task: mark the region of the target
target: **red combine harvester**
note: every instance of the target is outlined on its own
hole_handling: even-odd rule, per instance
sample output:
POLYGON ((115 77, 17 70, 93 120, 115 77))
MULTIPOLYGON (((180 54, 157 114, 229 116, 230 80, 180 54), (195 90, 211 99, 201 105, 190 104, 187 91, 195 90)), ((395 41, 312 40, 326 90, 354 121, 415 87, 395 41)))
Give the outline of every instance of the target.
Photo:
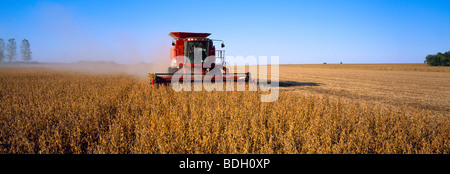
POLYGON ((230 73, 225 60, 225 50, 215 50, 214 42, 221 42, 221 48, 226 47, 225 46, 222 40, 208 39, 209 33, 174 32, 173 32, 169 33, 169 34, 173 39, 170 59, 171 57, 171 63, 168 69, 168 73, 150 73, 149 76, 152 84, 165 84, 173 82, 197 82, 196 80, 201 79, 202 82, 206 75, 211 82, 249 82, 250 78, 250 73, 230 73), (214 69, 214 73, 208 73, 214 69))

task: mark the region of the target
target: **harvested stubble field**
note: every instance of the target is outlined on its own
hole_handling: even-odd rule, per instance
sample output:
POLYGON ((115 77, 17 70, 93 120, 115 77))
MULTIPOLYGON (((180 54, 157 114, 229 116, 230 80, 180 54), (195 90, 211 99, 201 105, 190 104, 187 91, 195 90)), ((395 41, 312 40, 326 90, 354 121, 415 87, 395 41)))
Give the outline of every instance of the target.
POLYGON ((239 91, 225 92, 216 91, 210 92, 175 92, 168 86, 152 86, 144 79, 121 73, 88 73, 72 71, 62 71, 28 67, 16 68, 0 67, 0 153, 62 153, 67 154, 80 153, 252 153, 440 153, 450 154, 450 103, 450 74, 447 68, 440 72, 424 71, 406 68, 401 69, 393 68, 411 65, 382 65, 385 69, 347 65, 340 67, 336 65, 281 65, 280 70, 280 83, 281 89, 279 99, 272 103, 260 103, 260 95, 266 92, 239 91))

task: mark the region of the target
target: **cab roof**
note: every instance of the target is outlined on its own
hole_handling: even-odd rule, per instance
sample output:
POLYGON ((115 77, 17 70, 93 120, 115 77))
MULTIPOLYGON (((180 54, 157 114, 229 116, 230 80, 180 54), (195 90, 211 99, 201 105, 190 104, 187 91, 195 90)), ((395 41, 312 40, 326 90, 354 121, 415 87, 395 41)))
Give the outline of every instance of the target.
POLYGON ((205 38, 212 34, 210 33, 201 33, 185 32, 170 32, 169 35, 170 36, 175 39, 184 38, 194 37, 197 38, 205 38))

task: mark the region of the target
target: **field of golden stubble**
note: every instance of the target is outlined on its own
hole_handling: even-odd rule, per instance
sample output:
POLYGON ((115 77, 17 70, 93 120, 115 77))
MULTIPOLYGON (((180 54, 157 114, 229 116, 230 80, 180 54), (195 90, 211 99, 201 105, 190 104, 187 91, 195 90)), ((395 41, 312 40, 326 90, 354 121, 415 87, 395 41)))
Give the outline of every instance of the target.
POLYGON ((324 65, 284 65, 280 66, 280 79, 284 84, 285 88, 281 85, 284 90, 306 93, 311 93, 338 97, 358 101, 382 104, 398 107, 403 107, 415 109, 422 109, 431 111, 435 114, 443 115, 449 118, 450 114, 450 67, 432 67, 425 64, 340 64, 328 64, 324 65))
MULTIPOLYGON (((92 74, 76 72, 66 72, 27 68, 0 68, 0 153, 62 153, 66 154, 115 153, 180 153, 184 154, 199 153, 360 153, 368 154, 377 153, 450 153, 450 123, 448 115, 435 114, 439 112, 410 105, 392 105, 387 102, 365 101, 365 97, 358 98, 341 96, 339 92, 334 93, 333 89, 320 89, 316 91, 311 88, 332 85, 327 81, 318 82, 306 81, 287 81, 283 75, 286 67, 280 69, 280 84, 284 85, 276 102, 268 103, 260 103, 260 97, 264 92, 213 91, 187 92, 174 92, 170 86, 151 86, 146 79, 138 80, 132 76, 124 74, 92 74), (321 90, 330 90, 333 92, 321 92, 321 90)), ((343 87, 336 82, 338 90, 343 87)), ((355 91, 348 90, 352 96, 355 91)))

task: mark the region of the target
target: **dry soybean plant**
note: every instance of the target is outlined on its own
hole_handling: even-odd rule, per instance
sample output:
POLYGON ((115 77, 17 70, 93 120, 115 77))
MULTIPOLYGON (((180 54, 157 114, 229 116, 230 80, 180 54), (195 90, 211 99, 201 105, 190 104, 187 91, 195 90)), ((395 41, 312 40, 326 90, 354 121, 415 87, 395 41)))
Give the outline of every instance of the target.
POLYGON ((175 92, 168 86, 152 86, 145 80, 138 80, 130 75, 90 74, 71 72, 61 72, 32 69, 6 69, 0 69, 0 153, 27 154, 101 154, 105 153, 122 154, 173 154, 262 153, 266 154, 353 153, 371 154, 382 153, 429 153, 448 154, 450 150, 450 122, 448 118, 436 116, 429 112, 379 105, 299 92, 281 91, 278 101, 270 103, 260 103, 261 91, 207 91, 175 92))

